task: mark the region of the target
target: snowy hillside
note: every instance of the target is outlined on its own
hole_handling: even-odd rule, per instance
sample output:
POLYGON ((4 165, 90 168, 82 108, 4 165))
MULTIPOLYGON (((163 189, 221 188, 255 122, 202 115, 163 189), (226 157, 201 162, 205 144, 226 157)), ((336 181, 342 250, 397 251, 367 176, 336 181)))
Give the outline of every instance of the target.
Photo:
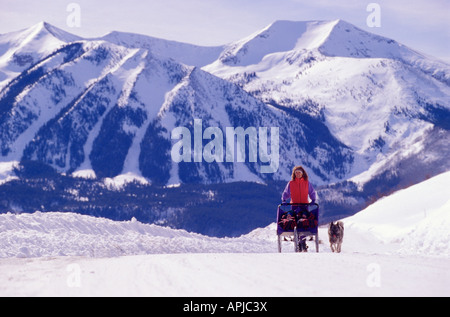
POLYGON ((385 244, 401 244, 400 251, 409 254, 428 254, 450 256, 450 172, 446 172, 421 183, 395 193, 378 201, 364 210, 355 215, 344 220, 347 229, 353 230, 373 235, 385 244))
POLYGON ((275 223, 238 238, 217 239, 177 230, 139 223, 135 220, 120 222, 67 213, 41 213, 16 215, 12 214, 0 215, 0 295, 5 296, 309 296, 450 296, 448 265, 449 266, 450 198, 445 191, 450 185, 450 171, 394 194, 376 203, 353 217, 344 219, 346 227, 342 254, 332 254, 328 246, 326 228, 320 228, 320 253, 313 252, 294 254, 292 242, 283 242, 283 254, 277 254, 275 223), (273 275, 281 268, 291 267, 299 262, 308 274, 294 274, 290 280, 298 287, 286 287, 273 275), (417 199, 423 195, 428 198, 417 199))

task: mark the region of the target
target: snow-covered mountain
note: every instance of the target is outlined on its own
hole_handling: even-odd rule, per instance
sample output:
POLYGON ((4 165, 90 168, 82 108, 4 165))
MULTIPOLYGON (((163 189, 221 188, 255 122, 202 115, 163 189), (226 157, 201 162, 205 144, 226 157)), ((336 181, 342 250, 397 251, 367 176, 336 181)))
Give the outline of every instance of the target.
MULTIPOLYGON (((342 20, 302 22, 277 21, 266 28, 242 40, 227 46, 218 60, 203 69, 238 85, 257 98, 279 109, 289 109, 290 113, 307 114, 323 122, 334 137, 351 149, 354 159, 351 170, 345 175, 360 183, 366 183, 377 174, 390 173, 410 174, 401 170, 409 167, 420 168, 432 175, 436 166, 442 166, 441 172, 450 168, 448 159, 450 144, 449 126, 450 114, 450 65, 419 53, 395 41, 365 32, 342 20), (406 160, 415 161, 412 167, 406 160)), ((417 179, 408 181, 417 182, 424 174, 417 179)))
POLYGON ((352 179, 362 186, 378 186, 374 179, 386 177, 394 185, 416 182, 449 169, 449 120, 450 108, 449 65, 414 51, 392 40, 368 33, 340 20, 303 22, 277 21, 266 28, 237 42, 217 47, 202 47, 133 34, 113 32, 101 38, 85 39, 69 34, 46 23, 41 23, 26 30, 0 35, 0 145, 2 162, 37 160, 53 167, 59 172, 87 177, 131 178, 158 184, 231 182, 241 180, 262 182, 271 179, 288 180, 292 166, 299 164, 306 166, 315 185, 326 184, 352 179), (202 120, 202 132, 208 127, 218 128, 225 133, 226 127, 274 127, 279 128, 279 158, 277 173, 260 173, 263 161, 250 162, 249 155, 244 163, 226 161, 175 163, 171 158, 171 149, 176 141, 171 140, 171 132, 177 127, 186 127, 194 135, 194 119, 202 120), (421 170, 411 176, 410 169, 421 170))
MULTIPOLYGON (((112 33, 102 39, 65 42, 56 37, 54 50, 37 61, 30 59, 31 66, 5 84, 0 94, 0 115, 1 154, 3 161, 37 160, 50 165, 60 172, 101 178, 127 175, 159 184, 186 182, 225 182, 241 180, 260 181, 274 177, 284 179, 289 176, 290 169, 300 158, 314 169, 318 182, 344 177, 350 168, 352 153, 347 147, 336 140, 322 123, 315 125, 265 104, 236 85, 212 75, 194 66, 183 64, 173 59, 183 55, 182 61, 203 64, 211 61, 218 49, 198 48, 199 54, 192 53, 197 47, 125 34, 112 33), (251 163, 248 154, 246 162, 229 161, 208 163, 204 161, 191 164, 176 164, 171 159, 171 131, 177 127, 188 127, 194 136, 193 122, 196 118, 202 120, 204 130, 208 127, 216 127, 225 133, 226 127, 279 128, 281 140, 279 154, 283 159, 276 174, 261 174, 262 159, 251 163), (206 58, 202 63, 193 61, 188 56, 206 58)), ((33 27, 32 35, 31 42, 39 42, 40 38, 62 33, 45 23, 33 27)), ((13 35, 6 35, 3 41, 12 47, 13 35)))

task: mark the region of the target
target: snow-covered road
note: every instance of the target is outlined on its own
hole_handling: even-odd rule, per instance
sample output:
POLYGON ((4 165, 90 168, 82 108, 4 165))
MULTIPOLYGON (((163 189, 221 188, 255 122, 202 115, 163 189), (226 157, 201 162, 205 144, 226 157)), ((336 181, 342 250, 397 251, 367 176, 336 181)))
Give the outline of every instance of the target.
POLYGON ((303 253, 267 254, 210 253, 206 254, 160 254, 106 258, 92 258, 76 257, 0 259, 0 296, 178 296, 187 297, 204 296, 247 297, 318 296, 450 296, 449 259, 423 257, 375 255, 359 253, 303 253))

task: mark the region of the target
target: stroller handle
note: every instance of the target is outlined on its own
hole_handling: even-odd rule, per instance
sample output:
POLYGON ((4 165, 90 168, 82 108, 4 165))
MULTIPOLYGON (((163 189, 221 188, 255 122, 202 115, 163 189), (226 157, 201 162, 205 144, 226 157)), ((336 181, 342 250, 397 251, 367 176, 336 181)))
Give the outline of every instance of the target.
POLYGON ((282 203, 278 206, 309 206, 314 205, 318 207, 320 206, 316 203, 282 203))

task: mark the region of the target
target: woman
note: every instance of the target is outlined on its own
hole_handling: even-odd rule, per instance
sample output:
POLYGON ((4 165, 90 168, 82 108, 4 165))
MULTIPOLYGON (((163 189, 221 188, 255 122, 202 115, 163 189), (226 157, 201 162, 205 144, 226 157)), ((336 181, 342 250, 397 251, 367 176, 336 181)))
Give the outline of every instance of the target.
POLYGON ((308 195, 312 203, 316 202, 316 193, 313 186, 309 183, 308 176, 306 172, 302 166, 296 166, 293 170, 292 175, 292 179, 287 185, 282 195, 282 201, 285 202, 289 199, 291 199, 291 203, 300 204, 309 204, 308 195))
MULTIPOLYGON (((313 186, 309 183, 308 176, 306 172, 302 166, 296 166, 293 170, 292 175, 292 179, 287 185, 282 195, 282 201, 285 202, 289 199, 291 199, 291 203, 296 204, 309 204, 309 198, 311 199, 311 203, 315 203, 316 199, 316 193, 313 186)), ((306 220, 311 214, 308 210, 308 206, 294 206, 293 210, 296 216, 297 227, 301 225, 302 221, 306 220)), ((298 247, 300 252, 307 252, 306 237, 300 236, 299 243, 298 247)))

